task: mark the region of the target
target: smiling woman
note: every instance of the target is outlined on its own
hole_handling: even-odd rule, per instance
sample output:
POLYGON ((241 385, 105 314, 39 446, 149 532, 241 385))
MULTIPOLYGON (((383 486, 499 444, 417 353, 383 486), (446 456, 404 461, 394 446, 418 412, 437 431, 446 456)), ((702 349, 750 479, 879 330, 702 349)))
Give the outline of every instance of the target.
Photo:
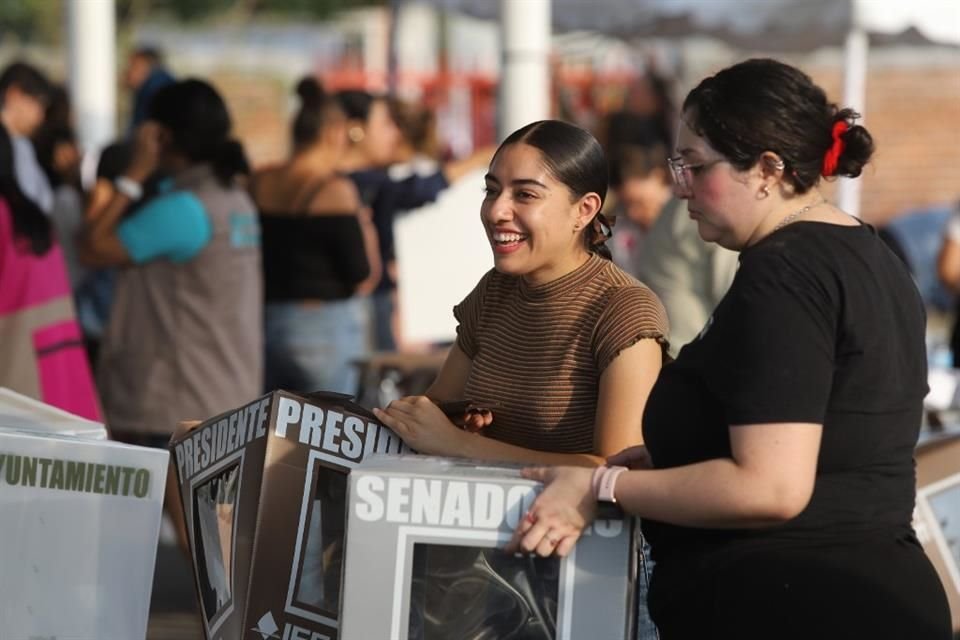
MULTIPOLYGON (((599 214, 606 191, 606 171, 587 174, 585 168, 569 162, 565 172, 548 165, 545 159, 551 157, 536 147, 524 143, 507 144, 496 154, 486 178, 485 198, 481 210, 481 217, 493 249, 496 269, 504 273, 525 276, 530 283, 538 284, 545 283, 573 270, 586 259, 595 246, 592 241, 597 236, 592 223, 599 214)), ((594 163, 588 168, 605 168, 603 164, 594 163)))
POLYGON ((587 131, 560 121, 540 121, 524 127, 508 137, 494 155, 487 176, 480 216, 493 252, 495 266, 453 311, 459 322, 457 341, 426 398, 404 398, 377 414, 419 452, 494 460, 595 465, 604 457, 641 441, 641 415, 646 397, 662 364, 667 332, 666 314, 654 293, 611 263, 604 243, 610 231, 600 212, 607 189, 607 163, 599 143, 587 131), (498 401, 493 417, 464 416, 483 431, 481 436, 458 429, 431 401, 463 399, 498 401))
MULTIPOLYGON (((493 251, 495 266, 453 311, 459 323, 457 341, 427 395, 397 400, 375 414, 420 453, 499 461, 596 466, 604 457, 642 441, 642 415, 646 399, 664 360, 668 331, 666 315, 657 295, 613 264, 603 244, 610 232, 600 213, 607 188, 607 162, 598 142, 587 131, 557 120, 532 123, 509 136, 494 155, 487 175, 481 218, 493 251), (497 402, 492 412, 461 416, 468 430, 458 429, 434 402, 463 399, 497 402)), ((642 612, 640 639, 657 637, 642 612)), ((645 563, 638 589, 646 593, 645 563)), ((547 533, 545 545, 559 543, 547 533)))

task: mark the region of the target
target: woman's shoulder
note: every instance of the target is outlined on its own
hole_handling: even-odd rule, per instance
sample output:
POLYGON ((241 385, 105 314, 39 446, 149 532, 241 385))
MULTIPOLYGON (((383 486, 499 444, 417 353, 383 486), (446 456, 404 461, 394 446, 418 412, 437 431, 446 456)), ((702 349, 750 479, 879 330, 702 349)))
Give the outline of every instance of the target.
POLYGON ((868 261, 880 240, 870 227, 864 224, 844 225, 816 220, 793 223, 764 239, 760 243, 741 252, 739 274, 742 280, 759 279, 766 282, 781 282, 788 285, 800 277, 821 279, 839 277, 846 263, 868 261))
POLYGON ((517 277, 501 273, 493 267, 482 276, 462 302, 481 306, 486 311, 495 308, 511 307, 518 301, 519 289, 517 285, 517 277))
POLYGON ((338 174, 328 177, 320 183, 307 206, 307 210, 310 214, 319 216, 332 215, 355 214, 361 205, 357 187, 354 182, 347 177, 338 174))
POLYGON ((277 163, 261 167, 251 173, 249 180, 249 190, 253 197, 257 198, 263 195, 272 195, 281 185, 280 183, 286 174, 284 165, 277 163))
POLYGON ((511 289, 515 289, 515 283, 516 277, 501 273, 495 268, 490 268, 480 279, 474 289, 478 293, 484 294, 491 292, 499 293, 511 289))
POLYGON ((648 294, 656 297, 652 290, 644 283, 637 278, 609 260, 604 260, 605 264, 599 273, 600 276, 599 281, 607 291, 617 291, 621 290, 632 291, 636 291, 636 295, 644 295, 648 294))
POLYGON ((603 294, 604 304, 604 314, 608 316, 626 315, 646 318, 655 324, 663 326, 665 332, 667 324, 665 308, 656 293, 646 285, 611 262, 602 272, 605 281, 603 294))

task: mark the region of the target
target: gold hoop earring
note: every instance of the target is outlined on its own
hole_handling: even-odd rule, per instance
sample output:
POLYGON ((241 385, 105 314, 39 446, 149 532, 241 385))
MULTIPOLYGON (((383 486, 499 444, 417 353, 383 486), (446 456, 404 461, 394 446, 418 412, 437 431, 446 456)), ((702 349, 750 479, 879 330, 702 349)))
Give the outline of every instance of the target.
POLYGON ((365 133, 362 127, 358 126, 353 126, 348 129, 347 134, 350 141, 354 143, 358 143, 362 141, 365 137, 365 133))
POLYGON ((764 185, 761 189, 761 193, 763 194, 763 198, 769 197, 770 194, 768 186, 764 185))

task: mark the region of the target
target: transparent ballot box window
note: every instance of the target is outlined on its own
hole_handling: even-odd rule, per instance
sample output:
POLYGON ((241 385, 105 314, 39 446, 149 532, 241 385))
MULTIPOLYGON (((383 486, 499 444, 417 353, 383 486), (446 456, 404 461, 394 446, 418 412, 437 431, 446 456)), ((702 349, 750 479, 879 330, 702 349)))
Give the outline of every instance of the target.
POLYGON ((194 536, 197 548, 196 558, 198 566, 200 596, 207 620, 213 620, 230 605, 232 597, 232 578, 236 524, 235 519, 239 480, 239 465, 232 465, 198 487, 194 493, 194 536))
POLYGON ((330 617, 336 617, 339 610, 339 599, 343 562, 346 498, 346 476, 341 472, 330 469, 314 461, 314 490, 309 502, 306 517, 308 523, 299 556, 302 560, 296 579, 295 601, 299 607, 330 617))
POLYGON ((556 621, 559 590, 560 559, 505 554, 501 549, 439 544, 415 543, 411 576, 408 640, 442 640, 452 638, 467 640, 552 640, 556 635, 556 621))

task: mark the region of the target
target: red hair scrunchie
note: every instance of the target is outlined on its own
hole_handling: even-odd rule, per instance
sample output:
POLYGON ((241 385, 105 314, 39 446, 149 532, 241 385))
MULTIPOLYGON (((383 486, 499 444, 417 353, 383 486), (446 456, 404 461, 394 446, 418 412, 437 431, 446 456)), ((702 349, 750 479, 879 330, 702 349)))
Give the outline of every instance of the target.
POLYGON ((824 155, 821 175, 825 177, 833 176, 837 168, 839 159, 845 147, 845 144, 842 138, 843 134, 850 128, 845 120, 840 120, 833 124, 832 133, 832 138, 833 142, 831 147, 824 155))

